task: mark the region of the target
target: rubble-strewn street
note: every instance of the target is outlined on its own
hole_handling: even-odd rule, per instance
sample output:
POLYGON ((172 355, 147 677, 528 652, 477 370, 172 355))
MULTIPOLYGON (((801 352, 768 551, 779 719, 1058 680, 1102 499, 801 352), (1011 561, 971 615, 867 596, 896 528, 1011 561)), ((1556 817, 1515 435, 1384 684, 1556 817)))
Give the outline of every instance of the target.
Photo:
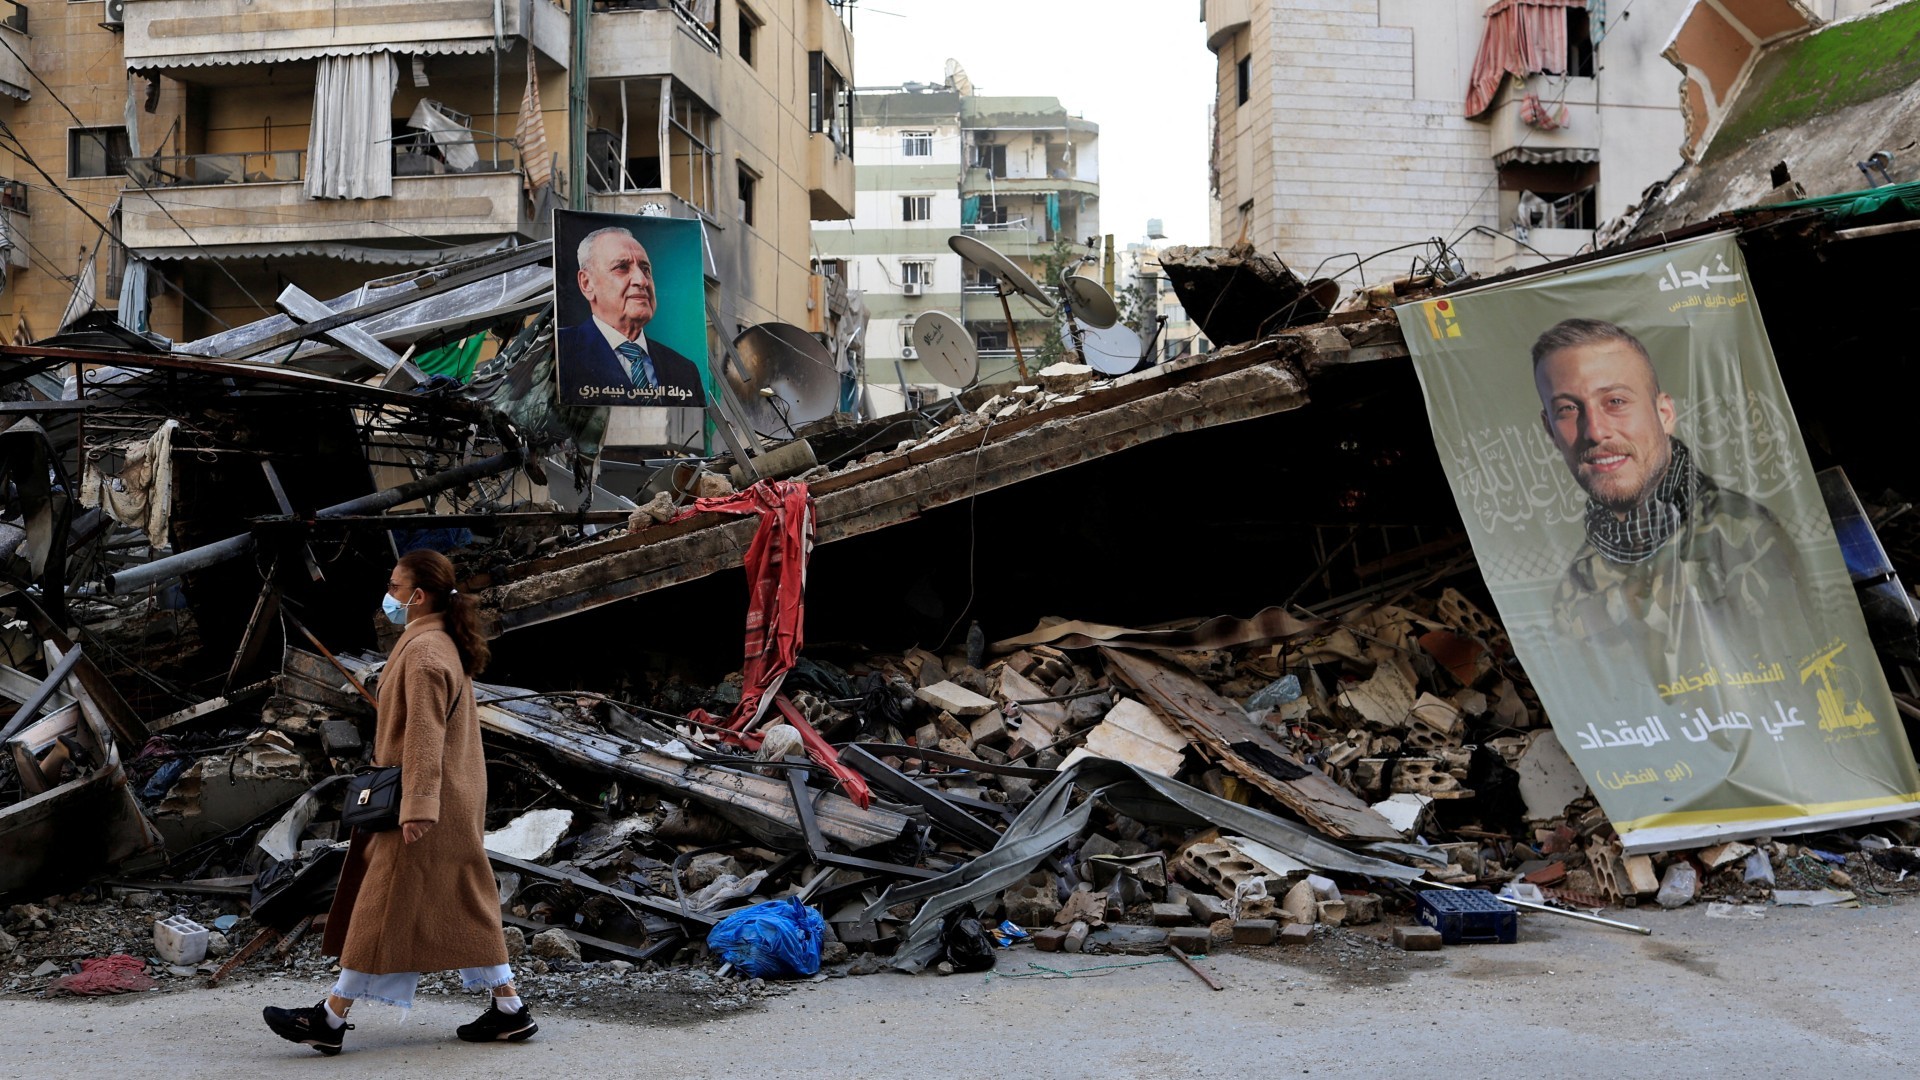
POLYGON ((1814 1080, 1837 1075, 1902 1075, 1920 1048, 1911 1023, 1920 995, 1906 974, 1920 936, 1915 905, 1903 903, 1854 911, 1772 910, 1762 922, 1710 919, 1701 909, 1643 914, 1656 936, 1644 940, 1529 915, 1517 945, 1477 947, 1401 964, 1374 946, 1308 962, 1281 948, 1239 949, 1204 960, 1227 989, 1211 993, 1173 962, 1113 970, 1109 958, 1014 955, 999 972, 927 980, 888 974, 797 985, 734 1011, 710 1010, 710 997, 646 998, 620 1018, 542 998, 542 1037, 519 1047, 466 1046, 446 1034, 470 1016, 472 997, 423 996, 408 1026, 395 1025, 392 1010, 370 1010, 350 1035, 350 1058, 327 1064, 258 1030, 259 1004, 309 1000, 325 987, 319 978, 262 977, 215 990, 116 1000, 10 1001, 0 1007, 14 1045, 0 1076, 23 1079, 57 1073, 84 1042, 87 1071, 146 1079, 226 1069, 272 1077, 349 1066, 360 1075, 601 1075, 645 1068, 691 1078, 750 1075, 882 1078, 903 1075, 902 1059, 937 1063, 942 1076, 1003 1076, 1011 1063, 1049 1077, 1381 1076, 1388 1075, 1496 1076, 1527 1067, 1568 1076, 1676 1078, 1713 1074, 1814 1080), (1033 963, 1057 971, 1088 970, 1074 980, 1034 971, 1033 963))
POLYGON ((857 0, 285 0, 0 0, 0 1076, 283 1074, 343 1052, 356 1075, 619 1076, 1904 1076, 1920 1049, 1920 756, 1920 488, 1908 437, 1920 375, 1904 290, 1920 250, 1920 0, 1221 0, 887 5, 857 0))

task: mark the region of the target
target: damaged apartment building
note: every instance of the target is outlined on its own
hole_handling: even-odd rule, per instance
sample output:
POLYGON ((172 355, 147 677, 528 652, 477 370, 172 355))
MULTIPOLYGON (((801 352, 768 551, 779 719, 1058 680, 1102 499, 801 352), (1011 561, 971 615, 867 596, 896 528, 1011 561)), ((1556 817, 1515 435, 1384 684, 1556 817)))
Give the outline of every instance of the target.
MULTIPOLYGON (((1649 902, 1848 902, 1915 891, 1920 829, 1897 809, 1860 834, 1715 836, 1696 846, 1636 844, 1574 761, 1500 617, 1439 452, 1399 307, 1527 276, 1465 246, 1347 287, 1240 248, 1160 251, 1171 290, 1216 348, 1115 375, 1067 363, 891 414, 728 430, 737 447, 609 469, 609 410, 555 405, 549 243, 534 239, 337 294, 326 314, 273 316, 173 347, 93 314, 56 339, 0 347, 0 465, 9 481, 0 720, 0 882, 18 944, 6 985, 39 992, 82 959, 58 926, 119 892, 161 897, 252 941, 217 970, 299 948, 317 913, 287 883, 324 873, 341 848, 330 785, 365 759, 383 644, 373 604, 400 547, 443 549, 482 608, 495 659, 477 688, 489 765, 489 844, 508 924, 563 976, 594 960, 703 964, 710 927, 756 901, 798 899, 833 929, 819 963, 938 971, 947 916, 967 909, 1051 949, 1194 953, 1400 922, 1446 887, 1515 888, 1496 941, 1513 940, 1512 908, 1632 932, 1618 908, 1649 902), (414 385, 401 351, 485 333, 496 340, 467 377, 414 385), (27 901, 71 888, 57 912, 27 901)), ((1920 115, 1917 1, 1830 22, 1762 0, 1720 0, 1670 26, 1678 163, 1569 271, 1710 236, 1738 253, 1830 518, 1847 542, 1846 569, 1898 710, 1880 730, 1920 721, 1920 623, 1908 583, 1920 575, 1920 526, 1903 434, 1913 370, 1893 310, 1862 304, 1859 282, 1900 279, 1920 238, 1920 185, 1898 158, 1872 158, 1920 115), (1869 394, 1834 364, 1889 353, 1869 394)), ((743 395, 777 397, 778 363, 749 369, 743 395)))
MULTIPOLYGON (((828 283, 807 255, 809 221, 850 217, 854 205, 849 103, 853 45, 844 3, 832 0, 510 0, 504 3, 319 4, 306 0, 115 0, 40 7, 27 35, 28 6, 0 26, 0 114, 8 265, 0 312, 9 341, 44 339, 96 306, 120 308, 125 326, 186 342, 274 314, 290 289, 312 303, 349 294, 371 279, 539 241, 549 236, 554 206, 699 219, 712 257, 706 275, 718 333, 776 319, 822 334, 845 289, 828 283)), ((653 431, 615 423, 613 445, 679 442, 686 417, 653 431)))

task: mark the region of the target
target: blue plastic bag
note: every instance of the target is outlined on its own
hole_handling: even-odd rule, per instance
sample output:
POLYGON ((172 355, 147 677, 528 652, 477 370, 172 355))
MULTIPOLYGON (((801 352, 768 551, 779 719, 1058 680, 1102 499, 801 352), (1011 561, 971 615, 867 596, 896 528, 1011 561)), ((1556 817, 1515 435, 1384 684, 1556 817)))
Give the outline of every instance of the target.
POLYGON ((729 916, 715 925, 707 938, 708 948, 742 971, 754 978, 786 978, 810 976, 819 971, 825 928, 821 913, 804 905, 796 896, 758 904, 729 916))

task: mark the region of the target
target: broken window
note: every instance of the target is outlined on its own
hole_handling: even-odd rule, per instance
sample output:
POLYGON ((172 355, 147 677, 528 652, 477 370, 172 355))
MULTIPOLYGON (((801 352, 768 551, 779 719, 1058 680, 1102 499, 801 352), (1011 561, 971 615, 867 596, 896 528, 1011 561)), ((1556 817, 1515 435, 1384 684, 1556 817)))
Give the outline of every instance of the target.
POLYGON ((745 4, 739 4, 737 10, 737 50, 740 57, 751 66, 756 66, 756 42, 757 32, 762 22, 745 4))
POLYGON ((932 155, 932 132, 926 131, 908 131, 902 133, 902 155, 906 157, 928 157, 932 155))
POLYGON ((1600 166, 1593 162, 1565 162, 1516 160, 1499 168, 1498 181, 1500 190, 1520 194, 1512 223, 1521 232, 1534 229, 1564 229, 1587 230, 1599 227, 1596 194, 1600 166))
POLYGON ((1004 144, 986 143, 977 143, 971 148, 970 167, 988 170, 991 176, 997 179, 1004 179, 1007 175, 1007 148, 1004 144))
POLYGON ((69 178, 96 178, 120 175, 126 172, 126 161, 130 154, 130 145, 126 127, 120 126, 80 127, 69 129, 69 151, 68 174, 69 178))
POLYGON ((902 197, 902 220, 906 222, 919 222, 931 220, 931 197, 927 195, 907 195, 902 197))
POLYGON ((756 224, 756 199, 759 174, 744 163, 737 163, 738 181, 738 219, 749 226, 756 224))
POLYGON ((852 156, 851 135, 851 93, 848 81, 825 57, 822 51, 809 52, 809 115, 811 132, 827 134, 838 150, 848 157, 852 156))
POLYGON ((1251 78, 1250 57, 1243 57, 1236 63, 1237 97, 1237 103, 1242 106, 1249 102, 1251 94, 1251 78))
POLYGON ((716 200, 716 153, 713 140, 718 119, 713 112, 690 95, 676 91, 672 97, 669 123, 670 167, 669 189, 708 216, 713 216, 716 200))
POLYGON ((975 343, 978 350, 985 352, 1004 351, 1010 348, 1007 335, 1004 330, 984 329, 975 331, 975 343))

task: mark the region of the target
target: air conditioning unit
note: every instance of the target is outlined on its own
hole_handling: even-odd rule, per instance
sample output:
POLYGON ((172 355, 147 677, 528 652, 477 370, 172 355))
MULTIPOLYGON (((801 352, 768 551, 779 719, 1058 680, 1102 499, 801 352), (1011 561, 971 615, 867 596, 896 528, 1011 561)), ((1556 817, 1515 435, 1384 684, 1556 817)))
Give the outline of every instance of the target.
POLYGON ((920 282, 905 282, 903 286, 904 295, 912 297, 917 297, 922 295, 924 290, 924 285, 920 282))
POLYGON ((913 360, 917 359, 917 350, 910 346, 903 346, 901 356, 905 360, 913 360))
POLYGON ((107 0, 102 25, 111 28, 119 28, 124 25, 125 17, 125 0, 107 0))

